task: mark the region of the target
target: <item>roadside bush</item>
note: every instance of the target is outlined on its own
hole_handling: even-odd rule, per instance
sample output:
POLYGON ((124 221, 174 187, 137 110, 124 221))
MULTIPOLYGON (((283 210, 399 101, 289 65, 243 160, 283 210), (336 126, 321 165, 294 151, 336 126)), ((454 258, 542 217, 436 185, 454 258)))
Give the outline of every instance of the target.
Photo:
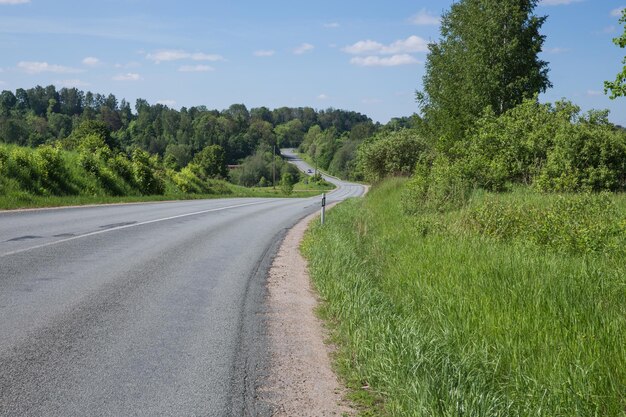
POLYGON ((294 178, 289 172, 285 172, 282 176, 280 183, 281 191, 286 195, 290 195, 292 194, 295 182, 296 182, 294 178))
POLYGON ((1 145, 0 146, 0 177, 2 177, 6 175, 8 166, 9 153, 5 147, 1 145))
POLYGON ((499 117, 489 108, 478 121, 471 137, 459 147, 458 151, 468 167, 469 172, 480 187, 492 191, 502 191, 510 189, 512 183, 530 184, 543 166, 554 137, 560 129, 569 124, 575 109, 571 106, 565 106, 557 112, 548 104, 540 104, 535 100, 527 100, 499 117))
POLYGON ((408 214, 414 214, 432 211, 444 212, 462 207, 466 204, 473 190, 473 186, 468 174, 464 171, 465 167, 459 163, 454 163, 444 156, 440 155, 431 162, 427 160, 418 162, 413 177, 407 183, 402 198, 403 211, 408 214))
POLYGON ((403 129, 402 130, 382 133, 375 136, 370 140, 362 144, 357 151, 357 169, 367 181, 377 182, 388 176, 409 176, 412 172, 420 156, 430 151, 430 145, 413 130, 403 129))
POLYGON ((127 195, 130 193, 130 189, 124 181, 120 178, 109 168, 104 160, 100 156, 100 152, 90 153, 81 151, 79 158, 80 163, 83 169, 95 179, 99 189, 90 189, 86 191, 91 194, 97 195, 102 193, 106 195, 117 196, 127 195))
POLYGON ((537 188, 548 191, 622 191, 626 190, 626 134, 617 130, 608 122, 607 113, 591 112, 577 123, 568 126, 555 135, 552 147, 548 153, 546 163, 537 180, 537 188))
POLYGON ((162 178, 157 175, 158 162, 156 157, 150 157, 150 154, 140 149, 134 149, 132 156, 132 163, 134 179, 134 182, 141 193, 145 195, 162 195, 165 191, 165 184, 162 178))
POLYGON ((79 193, 79 189, 71 182, 71 174, 67 167, 67 163, 63 160, 60 149, 49 146, 42 146, 35 151, 41 163, 41 177, 42 188, 52 195, 75 195, 79 193))
POLYGON ((208 184, 208 182, 201 179, 196 174, 194 164, 189 164, 179 172, 172 172, 171 177, 174 183, 183 193, 200 194, 208 194, 212 191, 208 184))
POLYGON ((131 162, 125 154, 119 153, 107 161, 107 165, 120 177, 127 183, 134 187, 136 187, 134 180, 133 166, 131 162))
POLYGON ((20 184, 20 188, 37 195, 44 195, 45 191, 41 185, 42 168, 43 162, 39 156, 30 149, 19 147, 15 147, 10 150, 8 161, 8 171, 15 180, 20 184))
POLYGON ((579 107, 564 101, 553 104, 539 104, 536 98, 526 101, 498 117, 491 111, 487 110, 468 139, 457 150, 477 186, 492 191, 502 191, 510 189, 513 184, 534 185, 543 191, 626 191, 626 134, 616 129, 608 120, 608 111, 593 111, 581 116, 579 107))

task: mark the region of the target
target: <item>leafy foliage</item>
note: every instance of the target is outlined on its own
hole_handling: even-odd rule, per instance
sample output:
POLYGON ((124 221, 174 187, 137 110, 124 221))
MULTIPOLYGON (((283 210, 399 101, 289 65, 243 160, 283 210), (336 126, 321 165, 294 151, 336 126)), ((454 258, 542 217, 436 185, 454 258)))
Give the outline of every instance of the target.
POLYGON ((476 124, 476 128, 458 152, 461 156, 457 162, 463 164, 477 187, 498 191, 509 189, 512 184, 534 185, 545 191, 575 191, 579 190, 596 191, 606 190, 613 191, 626 190, 626 135, 609 123, 607 112, 594 111, 582 116, 578 107, 568 102, 559 102, 554 105, 537 103, 535 99, 524 101, 521 105, 498 117, 488 111, 476 124))
POLYGON ((546 19, 532 14, 538 0, 463 0, 453 4, 448 12, 443 14, 441 28, 441 39, 436 43, 430 43, 423 85, 424 91, 416 94, 429 128, 433 135, 444 140, 440 145, 445 149, 451 147, 480 116, 486 107, 490 107, 497 115, 501 114, 514 107, 524 99, 546 90, 550 85, 547 75, 547 63, 537 58, 545 38, 538 32, 546 19))
POLYGON ((377 182, 387 176, 410 175, 418 159, 428 152, 430 148, 429 144, 414 130, 402 129, 402 130, 379 134, 362 144, 358 150, 357 162, 358 170, 363 173, 363 177, 368 181, 377 182))
MULTIPOLYGON (((605 81, 604 86, 605 94, 611 92, 610 98, 614 99, 622 96, 626 96, 626 56, 622 62, 624 65, 623 69, 616 75, 616 79, 613 81, 605 81)), ((621 36, 613 39, 614 43, 621 48, 626 48, 626 9, 623 9, 621 19, 618 21, 625 26, 624 31, 621 36)))

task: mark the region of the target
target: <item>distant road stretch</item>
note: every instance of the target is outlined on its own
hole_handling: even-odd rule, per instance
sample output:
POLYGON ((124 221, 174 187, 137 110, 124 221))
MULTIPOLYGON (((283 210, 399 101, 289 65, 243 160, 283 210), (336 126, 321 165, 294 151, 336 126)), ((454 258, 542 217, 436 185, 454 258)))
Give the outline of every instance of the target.
MULTIPOLYGON (((169 415, 236 416, 264 414, 262 406, 254 402, 254 387, 264 372, 264 288, 267 269, 284 232, 307 214, 319 209, 320 197, 300 199, 227 199, 0 212, 0 416, 146 416, 169 415)), ((327 196, 329 202, 362 195, 365 187, 330 178, 339 188, 327 196)), ((305 172, 311 168, 288 151, 287 157, 305 172)))

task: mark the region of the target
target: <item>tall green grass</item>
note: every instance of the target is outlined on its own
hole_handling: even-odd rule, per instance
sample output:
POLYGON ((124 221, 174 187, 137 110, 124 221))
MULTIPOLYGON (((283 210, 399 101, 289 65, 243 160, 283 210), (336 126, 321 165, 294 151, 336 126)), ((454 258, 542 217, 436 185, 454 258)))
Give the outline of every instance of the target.
MULTIPOLYGON (((321 312, 332 324, 338 348, 337 364, 358 398, 368 397, 370 405, 363 414, 404 416, 626 416, 626 263, 619 248, 606 248, 600 251, 561 250, 566 246, 544 244, 522 238, 502 238, 486 233, 474 223, 481 207, 486 214, 494 196, 484 195, 472 201, 469 208, 446 213, 427 213, 408 217, 400 207, 405 180, 390 180, 375 188, 365 199, 346 202, 330 212, 325 226, 312 227, 302 247, 310 263, 312 278, 324 301, 321 312)), ((523 193, 506 197, 498 203, 505 206, 525 201, 537 208, 554 206, 549 197, 537 195, 529 199, 523 193)), ((615 211, 611 221, 623 222, 626 217, 626 202, 623 197, 608 197, 615 211)), ((572 226, 566 220, 562 227, 572 226)))

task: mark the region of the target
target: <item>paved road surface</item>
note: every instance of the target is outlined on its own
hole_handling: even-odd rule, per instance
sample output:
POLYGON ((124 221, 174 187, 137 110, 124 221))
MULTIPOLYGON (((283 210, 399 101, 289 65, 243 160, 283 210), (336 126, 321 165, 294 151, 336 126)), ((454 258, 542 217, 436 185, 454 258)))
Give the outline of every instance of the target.
MULTIPOLYGON (((285 230, 319 207, 320 198, 303 199, 229 199, 55 209, 0 213, 0 416, 193 416, 264 415, 263 405, 254 402, 254 387, 263 376, 264 356, 263 301, 265 274, 285 230)), ((362 194, 363 187, 339 182, 342 186, 327 197, 331 201, 362 194)), ((299 161, 294 161, 305 171, 310 168, 299 161)))

